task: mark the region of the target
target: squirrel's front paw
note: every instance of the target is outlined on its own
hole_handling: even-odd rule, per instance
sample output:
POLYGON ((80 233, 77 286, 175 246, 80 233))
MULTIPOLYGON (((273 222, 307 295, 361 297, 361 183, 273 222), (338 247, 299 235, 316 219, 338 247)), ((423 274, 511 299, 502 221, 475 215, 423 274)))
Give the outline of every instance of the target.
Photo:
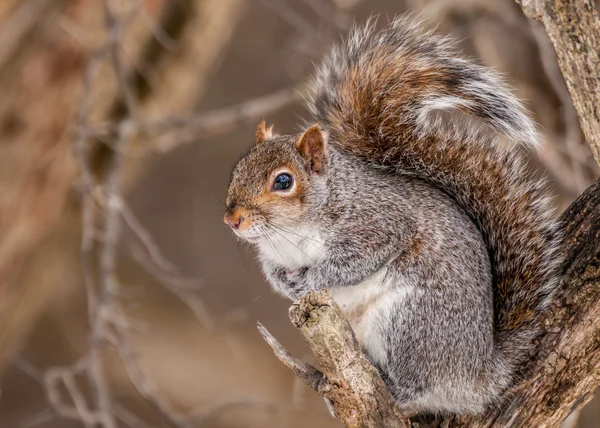
POLYGON ((276 278, 281 282, 284 293, 291 298, 295 299, 310 291, 305 279, 308 268, 304 267, 293 271, 283 268, 278 268, 275 273, 276 278))

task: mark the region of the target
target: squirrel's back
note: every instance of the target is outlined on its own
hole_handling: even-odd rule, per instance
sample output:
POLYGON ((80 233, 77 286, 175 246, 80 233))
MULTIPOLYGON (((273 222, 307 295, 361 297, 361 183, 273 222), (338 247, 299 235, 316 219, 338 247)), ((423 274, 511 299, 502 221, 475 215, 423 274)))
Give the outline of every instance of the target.
POLYGON ((536 146, 538 137, 535 127, 520 104, 496 74, 467 60, 458 57, 448 40, 423 29, 422 24, 403 17, 395 20, 379 33, 375 33, 373 22, 353 32, 346 43, 334 49, 318 69, 313 93, 309 100, 309 108, 315 119, 328 134, 330 143, 338 149, 403 174, 414 175, 433 184, 453 197, 478 227, 488 249, 492 266, 495 315, 495 344, 510 373, 515 374, 533 349, 533 342, 540 329, 538 319, 555 286, 560 258, 557 249, 560 237, 551 206, 543 190, 544 182, 528 174, 524 146, 536 146))

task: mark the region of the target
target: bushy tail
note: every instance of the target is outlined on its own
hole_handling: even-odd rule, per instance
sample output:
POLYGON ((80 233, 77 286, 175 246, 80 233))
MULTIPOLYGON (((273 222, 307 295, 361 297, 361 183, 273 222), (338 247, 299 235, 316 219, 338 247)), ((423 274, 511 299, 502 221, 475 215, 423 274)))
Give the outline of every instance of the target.
POLYGON ((373 23, 354 31, 345 44, 334 49, 318 69, 313 96, 309 100, 309 107, 315 118, 329 134, 330 144, 376 164, 393 168, 401 173, 414 175, 433 183, 452 195, 481 230, 492 259, 495 292, 496 342, 505 363, 514 368, 530 355, 533 340, 539 331, 537 317, 555 286, 559 257, 556 250, 559 238, 553 212, 542 189, 544 182, 528 175, 523 146, 536 146, 538 139, 536 129, 520 104, 496 74, 465 59, 459 59, 448 40, 424 30, 422 24, 403 17, 395 20, 379 33, 374 32, 373 23))

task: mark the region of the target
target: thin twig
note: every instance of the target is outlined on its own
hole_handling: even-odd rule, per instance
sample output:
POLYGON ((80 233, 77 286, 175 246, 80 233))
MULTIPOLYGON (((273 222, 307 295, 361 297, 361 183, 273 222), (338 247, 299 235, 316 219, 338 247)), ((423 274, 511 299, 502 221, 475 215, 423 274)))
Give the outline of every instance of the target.
POLYGON ((122 328, 116 328, 116 334, 110 337, 114 347, 118 349, 127 372, 132 382, 141 395, 158 409, 161 414, 177 427, 185 428, 192 427, 191 423, 188 420, 187 416, 176 410, 170 402, 159 394, 156 388, 150 381, 140 368, 133 348, 131 344, 126 330, 122 328))
MULTIPOLYGON (((100 299, 93 314, 92 337, 92 349, 95 349, 92 356, 92 363, 90 367, 90 376, 94 379, 96 404, 99 412, 105 415, 104 425, 108 428, 116 428, 117 424, 112 409, 112 400, 110 394, 110 389, 101 359, 101 351, 107 330, 107 317, 104 312, 110 312, 109 307, 114 304, 113 297, 118 288, 118 281, 116 277, 116 260, 117 246, 121 228, 119 210, 117 202, 120 198, 120 193, 122 157, 119 153, 115 152, 106 174, 106 179, 104 187, 107 197, 105 210, 104 235, 104 241, 100 251, 100 299)), ((108 31, 108 51, 112 66, 125 99, 126 112, 118 127, 117 148, 120 153, 126 151, 131 135, 131 130, 129 124, 129 117, 135 117, 137 110, 136 102, 127 79, 126 71, 122 62, 119 50, 122 24, 116 17, 112 0, 107 0, 105 4, 106 24, 108 31)))
POLYGON ((83 234, 81 248, 81 259, 86 290, 91 331, 90 340, 89 374, 92 387, 99 409, 105 413, 106 428, 117 427, 110 410, 110 397, 102 360, 103 334, 104 327, 100 315, 101 308, 98 301, 94 276, 93 255, 92 255, 95 230, 95 213, 92 199, 90 195, 95 185, 95 181, 88 163, 86 143, 88 139, 88 130, 87 123, 91 108, 90 101, 91 85, 105 54, 105 50, 101 50, 93 55, 85 75, 82 105, 79 110, 78 125, 78 136, 75 143, 75 150, 81 167, 84 191, 82 201, 82 224, 83 234))
POLYGON ((214 134, 226 132, 241 124, 253 122, 265 116, 274 113, 303 99, 303 93, 294 88, 286 88, 264 96, 257 97, 233 106, 208 112, 187 118, 169 118, 147 125, 146 132, 170 131, 157 138, 155 146, 157 151, 164 152, 169 151, 183 144, 190 143, 214 134))
POLYGON ((307 5, 318 15, 323 19, 330 22, 340 30, 344 32, 348 30, 351 24, 351 18, 347 13, 337 8, 333 5, 326 1, 320 0, 302 0, 307 5))
POLYGON ((142 19, 146 25, 150 30, 155 39, 159 42, 162 47, 167 50, 175 50, 177 47, 175 40, 169 36, 163 27, 150 16, 146 9, 142 9, 141 15, 142 19))
POLYGON ((261 3, 272 10, 281 18, 293 27, 296 31, 304 36, 313 37, 317 34, 316 30, 308 20, 303 17, 286 2, 279 0, 257 0, 261 3))
POLYGON ((318 391, 323 385, 326 381, 325 375, 320 371, 314 367, 292 356, 259 321, 257 325, 259 332, 263 338, 272 349, 278 359, 282 362, 310 387, 318 391))
POLYGON ((152 260, 142 248, 142 247, 135 242, 128 241, 127 244, 132 256, 134 260, 144 268, 146 272, 152 275, 159 283, 168 288, 172 287, 191 292, 195 292, 201 290, 205 284, 201 279, 192 277, 186 277, 179 274, 175 274, 164 270, 152 260))
POLYGON ((177 269, 174 264, 163 255, 159 247, 152 236, 141 223, 131 208, 121 199, 115 199, 115 202, 126 224, 131 230, 137 236, 144 246, 152 261, 163 270, 176 275, 177 269))
MULTIPOLYGON (((117 17, 115 13, 115 9, 114 0, 106 0, 105 5, 106 24, 108 31, 108 47, 113 67, 117 80, 120 89, 125 98, 126 111, 126 116, 136 119, 137 115, 137 98, 133 91, 133 87, 129 81, 129 76, 121 56, 120 51, 121 37, 124 25, 117 17)), ((129 18, 133 17, 134 13, 132 12, 129 18)))

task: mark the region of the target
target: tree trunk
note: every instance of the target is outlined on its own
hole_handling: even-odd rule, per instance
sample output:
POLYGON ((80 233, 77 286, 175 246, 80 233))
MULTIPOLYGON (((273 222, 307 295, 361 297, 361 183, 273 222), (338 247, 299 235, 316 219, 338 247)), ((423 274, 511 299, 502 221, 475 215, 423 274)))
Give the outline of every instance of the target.
POLYGON ((543 23, 547 33, 555 49, 559 66, 580 121, 581 128, 597 162, 600 164, 600 107, 598 103, 600 96, 600 21, 594 0, 516 0, 522 6, 526 15, 543 23))

